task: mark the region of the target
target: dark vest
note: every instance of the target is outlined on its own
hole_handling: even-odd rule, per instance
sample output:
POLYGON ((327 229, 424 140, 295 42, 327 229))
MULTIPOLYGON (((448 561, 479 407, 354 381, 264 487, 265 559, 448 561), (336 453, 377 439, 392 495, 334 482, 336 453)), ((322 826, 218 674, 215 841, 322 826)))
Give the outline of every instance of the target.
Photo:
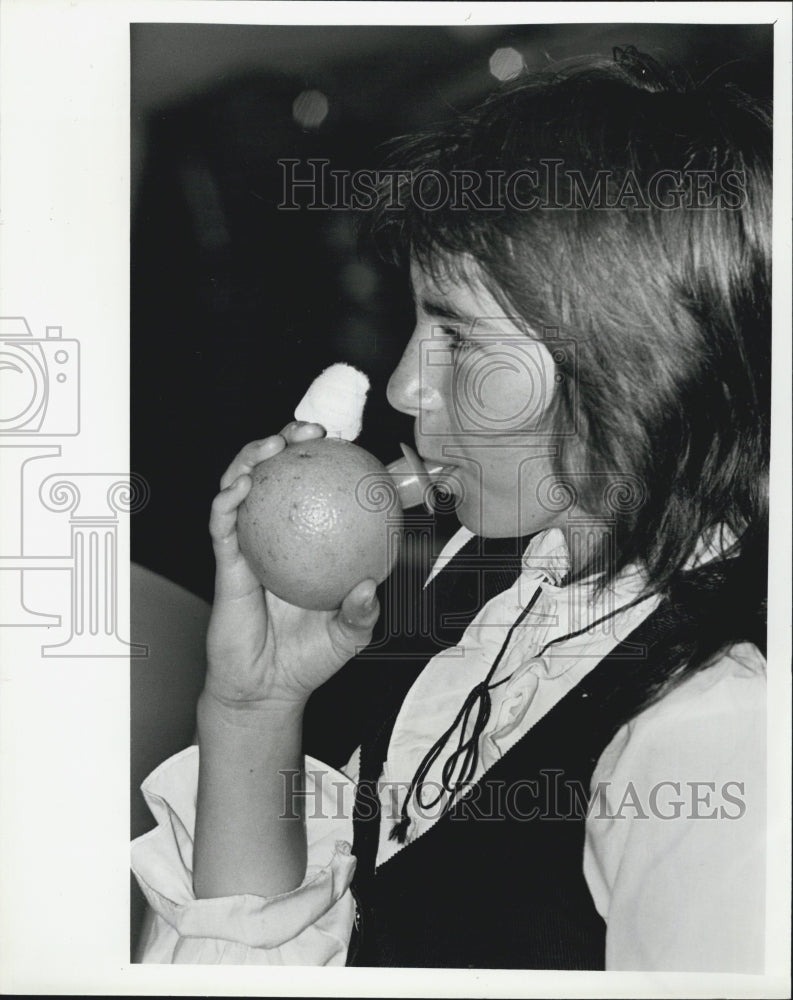
POLYGON ((669 671, 670 650, 684 634, 697 635, 698 619, 692 609, 666 600, 502 757, 438 822, 374 871, 379 821, 376 789, 402 693, 423 664, 399 678, 397 698, 362 745, 360 778, 354 820, 356 922, 348 954, 349 965, 412 967, 564 969, 603 969, 605 965, 605 923, 596 911, 582 871, 586 812, 591 778, 598 759, 618 729, 643 707, 649 690, 661 688, 669 671))

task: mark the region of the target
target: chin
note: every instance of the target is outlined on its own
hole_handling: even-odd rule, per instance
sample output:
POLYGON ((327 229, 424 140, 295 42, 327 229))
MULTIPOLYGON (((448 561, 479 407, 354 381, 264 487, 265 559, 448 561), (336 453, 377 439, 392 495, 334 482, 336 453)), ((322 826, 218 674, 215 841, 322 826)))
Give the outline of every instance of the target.
POLYGON ((488 512, 487 507, 483 509, 481 504, 463 498, 459 501, 455 511, 457 518, 462 525, 477 535, 492 538, 525 537, 555 526, 555 519, 546 516, 520 517, 517 511, 511 516, 502 511, 488 512))
POLYGON ((489 516, 487 512, 482 510, 480 505, 463 500, 458 503, 455 511, 456 515, 462 526, 482 537, 496 538, 520 536, 527 533, 515 522, 511 522, 508 518, 489 516))

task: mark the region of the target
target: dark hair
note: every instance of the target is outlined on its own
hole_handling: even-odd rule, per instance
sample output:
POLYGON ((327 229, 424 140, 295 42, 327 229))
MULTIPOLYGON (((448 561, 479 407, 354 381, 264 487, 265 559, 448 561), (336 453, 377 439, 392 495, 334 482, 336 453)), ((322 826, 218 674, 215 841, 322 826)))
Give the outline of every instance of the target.
POLYGON ((670 590, 704 534, 726 524, 736 540, 722 555, 754 561, 753 579, 764 582, 769 439, 771 191, 771 109, 726 82, 697 84, 629 48, 607 58, 564 64, 498 90, 479 107, 442 126, 399 140, 387 166, 401 172, 397 200, 389 183, 375 209, 361 218, 364 231, 384 255, 404 264, 411 256, 432 273, 453 269, 463 278, 473 266, 510 317, 516 314, 540 337, 549 328, 576 346, 559 362, 564 376, 556 391, 551 416, 561 444, 557 476, 574 487, 582 507, 596 515, 607 510, 603 474, 641 486, 641 501, 618 513, 605 580, 633 561, 645 566, 651 590, 670 590), (436 204, 442 180, 463 172, 489 179, 490 201, 436 204), (413 181, 419 172, 424 177, 419 198, 413 181), (514 186, 522 170, 526 184, 514 186))

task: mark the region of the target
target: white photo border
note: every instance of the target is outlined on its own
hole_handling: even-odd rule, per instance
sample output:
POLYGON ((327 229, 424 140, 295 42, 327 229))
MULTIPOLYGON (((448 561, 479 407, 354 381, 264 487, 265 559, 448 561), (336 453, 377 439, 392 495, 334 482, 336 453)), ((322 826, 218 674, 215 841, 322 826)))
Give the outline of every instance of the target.
MULTIPOLYGON (((790 931, 790 480, 790 225, 791 17, 789 4, 579 3, 273 3, 240 0, 5 0, 0 8, 0 315, 26 317, 36 338, 51 326, 80 343, 81 433, 60 443, 63 468, 76 474, 115 475, 129 471, 129 408, 130 24, 144 22, 284 24, 461 24, 675 22, 775 24, 775 255, 771 553, 769 611, 769 789, 769 846, 767 975, 761 976, 487 971, 318 969, 134 965, 129 962, 129 740, 129 660, 115 654, 63 658, 41 655, 41 628, 0 631, 0 925, 2 993, 259 996, 342 995, 359 996, 772 997, 789 995, 790 931)), ((117 529, 119 637, 129 638, 128 526, 122 516, 117 529)), ((52 586, 55 605, 64 597, 57 573, 43 571, 40 588, 52 586)), ((16 486, 0 467, 1 496, 13 504, 16 486)))

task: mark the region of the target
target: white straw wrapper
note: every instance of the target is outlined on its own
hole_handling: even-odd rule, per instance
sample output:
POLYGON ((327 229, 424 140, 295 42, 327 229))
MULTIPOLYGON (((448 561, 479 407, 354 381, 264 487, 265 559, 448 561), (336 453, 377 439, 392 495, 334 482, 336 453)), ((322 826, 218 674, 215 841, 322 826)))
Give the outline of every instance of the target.
POLYGON ((355 440, 361 432, 364 407, 370 384, 367 375, 352 366, 341 362, 327 368, 314 380, 295 410, 295 418, 302 421, 319 423, 326 428, 328 438, 339 438, 351 441, 355 440))

